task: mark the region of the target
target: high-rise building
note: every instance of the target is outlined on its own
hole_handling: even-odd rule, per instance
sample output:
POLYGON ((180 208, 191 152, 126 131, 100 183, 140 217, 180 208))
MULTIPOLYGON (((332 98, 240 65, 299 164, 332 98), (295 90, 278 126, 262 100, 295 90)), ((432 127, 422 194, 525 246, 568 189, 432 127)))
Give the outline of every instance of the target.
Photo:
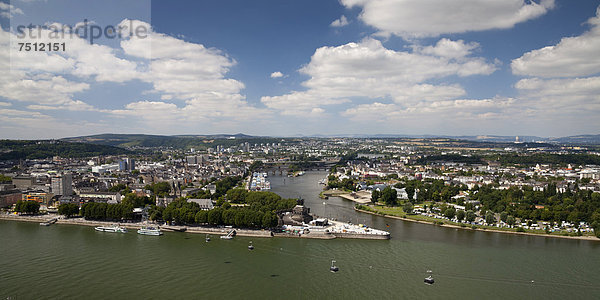
POLYGON ((196 156, 186 156, 186 160, 187 164, 192 165, 198 164, 198 157, 196 156))
POLYGON ((135 170, 135 160, 130 158, 126 158, 120 161, 119 162, 119 171, 130 171, 135 170))
POLYGON ((127 162, 124 160, 120 160, 119 163, 119 171, 126 171, 127 169, 127 162))
POLYGON ((136 169, 135 162, 135 160, 131 158, 125 158, 126 164, 127 162, 127 167, 126 169, 130 171, 132 171, 136 169))
POLYGON ((55 176, 51 178, 51 185, 52 193, 56 195, 70 196, 73 192, 72 187, 72 175, 69 173, 63 173, 65 174, 55 176))

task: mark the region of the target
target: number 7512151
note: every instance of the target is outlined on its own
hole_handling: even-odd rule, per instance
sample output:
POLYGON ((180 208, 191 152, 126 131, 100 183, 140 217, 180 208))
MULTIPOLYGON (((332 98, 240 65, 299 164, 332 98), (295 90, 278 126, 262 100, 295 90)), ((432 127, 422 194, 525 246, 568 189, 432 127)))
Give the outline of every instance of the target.
POLYGON ((66 44, 65 42, 61 43, 38 43, 36 42, 32 43, 28 42, 26 43, 18 43, 19 47, 19 51, 66 51, 66 44))

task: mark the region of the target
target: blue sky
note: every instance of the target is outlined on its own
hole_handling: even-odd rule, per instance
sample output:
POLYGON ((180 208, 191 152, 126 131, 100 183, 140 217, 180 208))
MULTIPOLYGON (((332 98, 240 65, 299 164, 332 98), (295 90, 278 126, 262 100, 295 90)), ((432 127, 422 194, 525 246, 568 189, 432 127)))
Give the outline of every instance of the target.
POLYGON ((0 7, 2 29, 1 46, 10 49, 9 56, 2 56, 3 64, 9 71, 0 75, 0 138, 53 138, 101 133, 191 134, 242 133, 259 135, 366 134, 515 135, 560 136, 599 133, 600 93, 600 20, 597 1, 539 0, 534 1, 420 0, 200 1, 113 1, 2 0, 0 7), (17 37, 18 25, 44 25, 45 35, 53 23, 75 25, 85 19, 102 28, 130 23, 148 30, 148 37, 100 38, 90 44, 89 39, 34 39, 17 37), (42 42, 66 42, 67 52, 18 52, 18 42, 42 42))

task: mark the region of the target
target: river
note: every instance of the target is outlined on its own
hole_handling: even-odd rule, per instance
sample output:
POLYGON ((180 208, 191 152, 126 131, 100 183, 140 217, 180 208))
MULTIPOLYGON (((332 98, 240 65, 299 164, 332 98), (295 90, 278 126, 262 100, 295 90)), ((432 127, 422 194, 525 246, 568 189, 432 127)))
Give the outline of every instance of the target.
POLYGON ((183 233, 167 233, 160 237, 95 232, 93 228, 67 225, 40 226, 36 223, 0 221, 0 297, 18 299, 69 298, 103 299, 107 298, 280 299, 339 298, 352 299, 566 299, 597 299, 600 291, 600 242, 537 237, 454 229, 384 218, 352 211, 353 203, 339 198, 318 199, 321 188, 317 181, 327 176, 325 172, 309 172, 303 176, 293 178, 270 176, 273 191, 285 197, 302 197, 312 213, 371 226, 390 231, 392 236, 391 240, 353 240, 345 239, 321 240, 286 238, 254 238, 238 237, 228 241, 213 237, 212 242, 206 243, 203 235, 183 233), (423 283, 427 270, 432 270, 436 283, 430 286, 423 283), (336 274, 328 271, 332 258, 340 269, 336 274), (252 240, 255 251, 248 251, 247 246, 252 240))

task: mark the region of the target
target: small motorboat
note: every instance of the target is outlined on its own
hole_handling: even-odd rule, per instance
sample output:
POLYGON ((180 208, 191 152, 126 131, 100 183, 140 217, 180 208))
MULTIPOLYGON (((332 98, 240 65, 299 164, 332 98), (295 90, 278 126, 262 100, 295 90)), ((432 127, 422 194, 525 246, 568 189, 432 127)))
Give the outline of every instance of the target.
POLYGON ((236 234, 235 230, 230 230, 227 235, 222 236, 219 238, 229 240, 233 239, 234 235, 236 234))
POLYGON ((432 276, 430 275, 424 279, 424 282, 429 285, 430 285, 434 284, 434 280, 432 276))
POLYGON ((252 241, 250 241, 248 248, 250 250, 254 250, 254 246, 252 245, 252 241))
POLYGON ((208 234, 207 233, 205 240, 205 242, 210 242, 211 239, 210 238, 208 234))
POLYGON ((333 274, 334 273, 339 271, 339 269, 336 265, 335 267, 335 262, 337 261, 333 260, 332 259, 330 270, 333 274))

